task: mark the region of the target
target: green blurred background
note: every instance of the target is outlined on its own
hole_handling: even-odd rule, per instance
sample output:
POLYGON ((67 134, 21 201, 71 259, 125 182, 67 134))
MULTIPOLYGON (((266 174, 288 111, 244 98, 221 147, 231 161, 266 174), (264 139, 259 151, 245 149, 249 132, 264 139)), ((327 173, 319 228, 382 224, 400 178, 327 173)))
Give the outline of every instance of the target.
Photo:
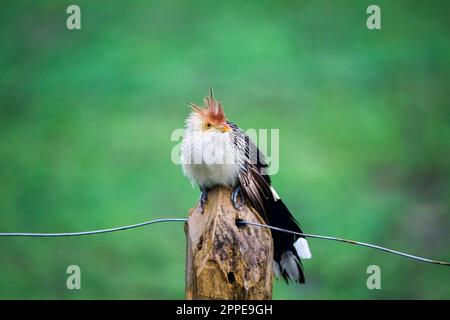
MULTIPOLYGON (((56 232, 88 230, 131 224, 160 217, 186 217, 188 209, 196 203, 199 194, 182 175, 180 167, 171 163, 172 131, 183 126, 188 102, 200 103, 210 86, 215 89, 216 97, 223 102, 228 118, 243 128, 280 128, 280 170, 273 178, 275 186, 306 232, 345 237, 379 244, 418 255, 449 260, 450 194, 450 75, 450 1, 376 1, 382 12, 382 30, 372 32, 366 28, 366 9, 373 1, 118 1, 75 1, 81 7, 82 30, 69 31, 66 27, 66 9, 73 1, 27 1, 2 1, 0 21, 0 232, 56 232)), ((161 224, 130 231, 90 237, 44 239, 0 238, 0 298, 89 299, 184 299, 184 270, 185 240, 182 224, 161 224), (82 290, 66 289, 66 267, 74 263, 82 267, 82 290)), ((426 264, 364 248, 310 239, 314 259, 305 262, 307 285, 287 285, 278 280, 274 288, 274 299, 450 299, 450 269, 426 264), (366 289, 366 268, 373 264, 381 266, 381 290, 366 289)))

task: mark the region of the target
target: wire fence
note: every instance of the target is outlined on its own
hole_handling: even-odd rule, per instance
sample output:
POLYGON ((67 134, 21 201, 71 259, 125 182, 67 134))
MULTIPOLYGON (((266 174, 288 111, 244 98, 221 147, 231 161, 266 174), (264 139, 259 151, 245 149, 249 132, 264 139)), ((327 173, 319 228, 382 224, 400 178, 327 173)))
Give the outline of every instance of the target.
MULTIPOLYGON (((358 246, 362 246, 408 258, 418 261, 439 265, 450 266, 450 262, 435 260, 409 254, 384 247, 368 243, 329 236, 301 233, 269 225, 246 221, 237 219, 236 222, 237 225, 245 226, 245 225, 257 227, 268 228, 274 231, 287 233, 301 236, 307 238, 326 240, 339 242, 358 246)), ((22 232, 0 233, 0 237, 65 237, 84 236, 101 234, 127 230, 146 226, 159 223, 172 222, 185 222, 189 219, 183 218, 160 218, 136 224, 112 228, 78 232, 58 233, 34 233, 22 232)))

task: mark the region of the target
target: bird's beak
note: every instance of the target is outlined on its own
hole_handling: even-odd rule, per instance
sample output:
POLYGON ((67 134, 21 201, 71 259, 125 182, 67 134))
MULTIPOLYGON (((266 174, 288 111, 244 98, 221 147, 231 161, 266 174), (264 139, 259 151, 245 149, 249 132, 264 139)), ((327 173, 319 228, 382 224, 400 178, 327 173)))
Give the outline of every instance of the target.
POLYGON ((220 127, 222 132, 231 132, 232 130, 232 128, 226 123, 222 123, 220 127))

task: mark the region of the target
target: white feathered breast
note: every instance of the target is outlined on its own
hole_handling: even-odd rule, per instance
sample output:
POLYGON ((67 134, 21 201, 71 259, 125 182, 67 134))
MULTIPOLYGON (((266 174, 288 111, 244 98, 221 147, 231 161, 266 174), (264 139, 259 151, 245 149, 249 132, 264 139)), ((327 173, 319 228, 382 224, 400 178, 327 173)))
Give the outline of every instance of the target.
POLYGON ((237 182, 239 171, 239 166, 236 159, 236 149, 233 143, 231 133, 229 132, 222 132, 214 129, 206 130, 202 130, 202 123, 200 118, 192 113, 186 122, 186 128, 181 149, 181 157, 183 172, 193 183, 197 183, 200 187, 209 188, 219 185, 228 186, 234 186, 237 182))

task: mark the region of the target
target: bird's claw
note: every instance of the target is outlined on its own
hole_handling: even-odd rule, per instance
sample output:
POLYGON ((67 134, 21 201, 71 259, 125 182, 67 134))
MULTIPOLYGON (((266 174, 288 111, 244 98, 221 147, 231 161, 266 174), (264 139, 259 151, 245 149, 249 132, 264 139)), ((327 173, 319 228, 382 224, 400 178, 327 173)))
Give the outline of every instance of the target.
POLYGON ((201 195, 199 201, 200 213, 203 214, 205 206, 207 203, 208 193, 206 189, 202 189, 201 191, 201 195))
POLYGON ((241 186, 238 186, 232 190, 231 197, 231 201, 235 209, 240 210, 241 210, 245 203, 245 201, 241 186), (238 201, 238 197, 240 197, 241 201, 239 203, 238 201))

